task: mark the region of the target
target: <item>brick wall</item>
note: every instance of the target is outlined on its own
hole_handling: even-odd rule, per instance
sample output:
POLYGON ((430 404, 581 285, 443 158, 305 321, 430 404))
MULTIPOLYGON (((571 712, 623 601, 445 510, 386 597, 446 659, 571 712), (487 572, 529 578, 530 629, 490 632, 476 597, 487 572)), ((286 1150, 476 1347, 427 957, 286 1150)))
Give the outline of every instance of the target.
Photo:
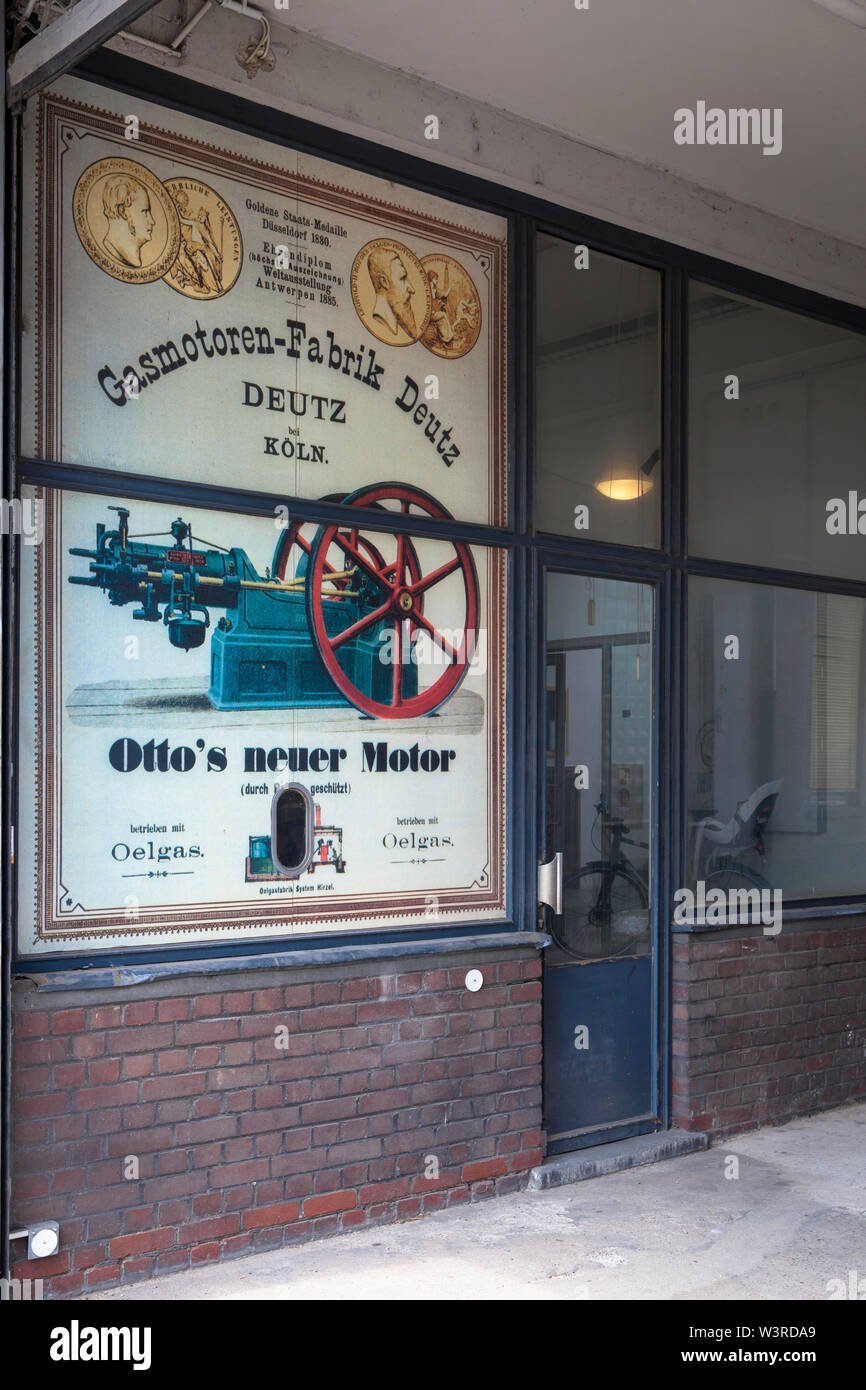
POLYGON ((778 936, 765 936, 759 927, 719 933, 676 934, 673 939, 672 1110, 674 1123, 683 1128, 707 1130, 718 1134, 786 1120, 866 1096, 866 919, 851 916, 843 926, 825 927, 809 921, 784 923, 778 936))
POLYGON ((44 1278, 46 1297, 74 1297, 88 1290, 373 1224, 408 1218, 522 1186, 528 1169, 541 1160, 541 966, 534 949, 525 947, 464 957, 428 957, 420 962, 254 971, 56 995, 20 981, 15 989, 13 1223, 59 1219, 62 1245, 57 1257, 14 1265, 14 1276, 44 1278), (468 968, 482 968, 485 986, 475 994, 464 988, 468 968))

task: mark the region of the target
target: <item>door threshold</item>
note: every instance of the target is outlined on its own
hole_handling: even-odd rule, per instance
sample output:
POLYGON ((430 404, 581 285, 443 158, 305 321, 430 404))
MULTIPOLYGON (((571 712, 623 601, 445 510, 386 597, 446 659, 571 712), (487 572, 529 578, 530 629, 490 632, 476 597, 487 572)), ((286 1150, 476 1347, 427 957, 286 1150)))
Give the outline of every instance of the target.
MULTIPOLYGON (((605 1131, 623 1130, 631 1127, 644 1126, 648 1127, 654 1125, 657 1129, 657 1119, 653 1113, 648 1113, 632 1117, 627 1120, 615 1120, 595 1125, 586 1126, 553 1134, 548 1133, 547 1140, 548 1144, 559 1143, 563 1140, 599 1136, 598 1143, 602 1144, 610 1141, 601 1137, 605 1131)), ((593 1147, 591 1142, 587 1142, 586 1147, 593 1147)), ((632 1137, 624 1134, 618 1137, 632 1137)))
POLYGON ((690 1132, 679 1130, 667 1130, 638 1136, 552 1156, 530 1171, 527 1189, 538 1191, 566 1185, 703 1150, 709 1147, 709 1136, 703 1132, 690 1132))

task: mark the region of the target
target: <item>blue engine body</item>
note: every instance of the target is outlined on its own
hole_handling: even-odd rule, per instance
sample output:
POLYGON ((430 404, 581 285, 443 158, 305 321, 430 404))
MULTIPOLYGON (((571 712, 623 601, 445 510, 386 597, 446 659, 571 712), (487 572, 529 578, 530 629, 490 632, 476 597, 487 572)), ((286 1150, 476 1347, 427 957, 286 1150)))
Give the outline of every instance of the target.
MULTIPOLYGON (((219 620, 212 636, 210 701, 219 709, 344 707, 350 703, 335 686, 320 657, 308 625, 304 592, 272 593, 241 588, 236 609, 219 620)), ((340 648, 340 664, 353 686, 375 701, 388 701, 393 669, 381 660, 384 623, 378 623, 340 648)), ((360 600, 350 597, 344 599, 322 598, 326 630, 334 636, 361 618, 367 609, 360 600)), ((244 551, 233 551, 241 577, 253 577, 254 572, 244 551)), ((417 692, 417 670, 408 665, 403 676, 407 695, 417 692)))
MULTIPOLYGON (((136 601, 133 618, 165 624, 171 645, 188 652, 204 644, 212 607, 224 610, 212 633, 209 699, 220 710, 338 707, 351 704, 334 684, 320 656, 309 626, 304 585, 308 557, 302 556, 295 575, 303 583, 295 590, 259 576, 244 550, 200 550, 193 547, 190 527, 179 518, 170 526, 175 545, 147 545, 129 536, 129 509, 116 507, 120 519, 115 530, 98 523, 95 549, 70 548, 70 554, 90 557, 90 577, 70 576, 70 583, 103 589, 114 606, 136 601)), ((390 631, 389 621, 380 621, 344 643, 339 650, 339 664, 352 686, 363 698, 388 703, 394 670, 383 656, 383 640, 390 631)), ((375 580, 363 573, 340 594, 323 594, 321 601, 326 631, 333 637, 381 606, 382 594, 375 580)), ((403 697, 417 695, 417 668, 408 663, 403 672, 403 697)))

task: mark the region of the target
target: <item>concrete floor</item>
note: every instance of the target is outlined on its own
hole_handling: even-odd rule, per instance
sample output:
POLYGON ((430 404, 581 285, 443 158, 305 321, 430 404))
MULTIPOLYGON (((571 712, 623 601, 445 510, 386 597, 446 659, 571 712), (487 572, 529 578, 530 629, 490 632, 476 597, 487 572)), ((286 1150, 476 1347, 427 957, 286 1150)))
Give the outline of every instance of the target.
POLYGON ((866 1295, 866 1104, 731 1138, 706 1151, 552 1190, 499 1197, 396 1225, 355 1232, 303 1246, 268 1252, 87 1296, 96 1300, 150 1300, 537 1299, 541 1300, 632 1299, 828 1299, 828 1280, 848 1281, 854 1269, 866 1295), (739 1177, 725 1177, 731 1155, 738 1159, 739 1177))

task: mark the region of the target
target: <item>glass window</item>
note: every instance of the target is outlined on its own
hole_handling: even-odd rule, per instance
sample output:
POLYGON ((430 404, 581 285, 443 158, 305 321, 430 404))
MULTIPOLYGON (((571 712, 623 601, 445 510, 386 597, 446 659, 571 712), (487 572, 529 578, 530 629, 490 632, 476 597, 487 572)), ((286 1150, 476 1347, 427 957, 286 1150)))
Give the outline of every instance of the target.
POLYGON ((866 889, 866 811, 863 796, 866 749, 864 706, 866 602, 858 597, 694 577, 690 580, 689 629, 690 677, 689 809, 691 881, 727 871, 738 874, 737 886, 779 887, 788 897, 801 898, 854 894, 866 889))
POLYGON ((590 250, 583 257, 572 243, 540 234, 536 246, 537 286, 536 444, 537 450, 537 526, 540 531, 655 548, 660 544, 661 484, 660 365, 660 275, 655 271, 590 250))
POLYGON ((866 439, 866 337, 694 283, 690 290, 690 482, 689 525, 691 553, 730 561, 855 578, 866 578, 866 473, 863 462, 866 439))

